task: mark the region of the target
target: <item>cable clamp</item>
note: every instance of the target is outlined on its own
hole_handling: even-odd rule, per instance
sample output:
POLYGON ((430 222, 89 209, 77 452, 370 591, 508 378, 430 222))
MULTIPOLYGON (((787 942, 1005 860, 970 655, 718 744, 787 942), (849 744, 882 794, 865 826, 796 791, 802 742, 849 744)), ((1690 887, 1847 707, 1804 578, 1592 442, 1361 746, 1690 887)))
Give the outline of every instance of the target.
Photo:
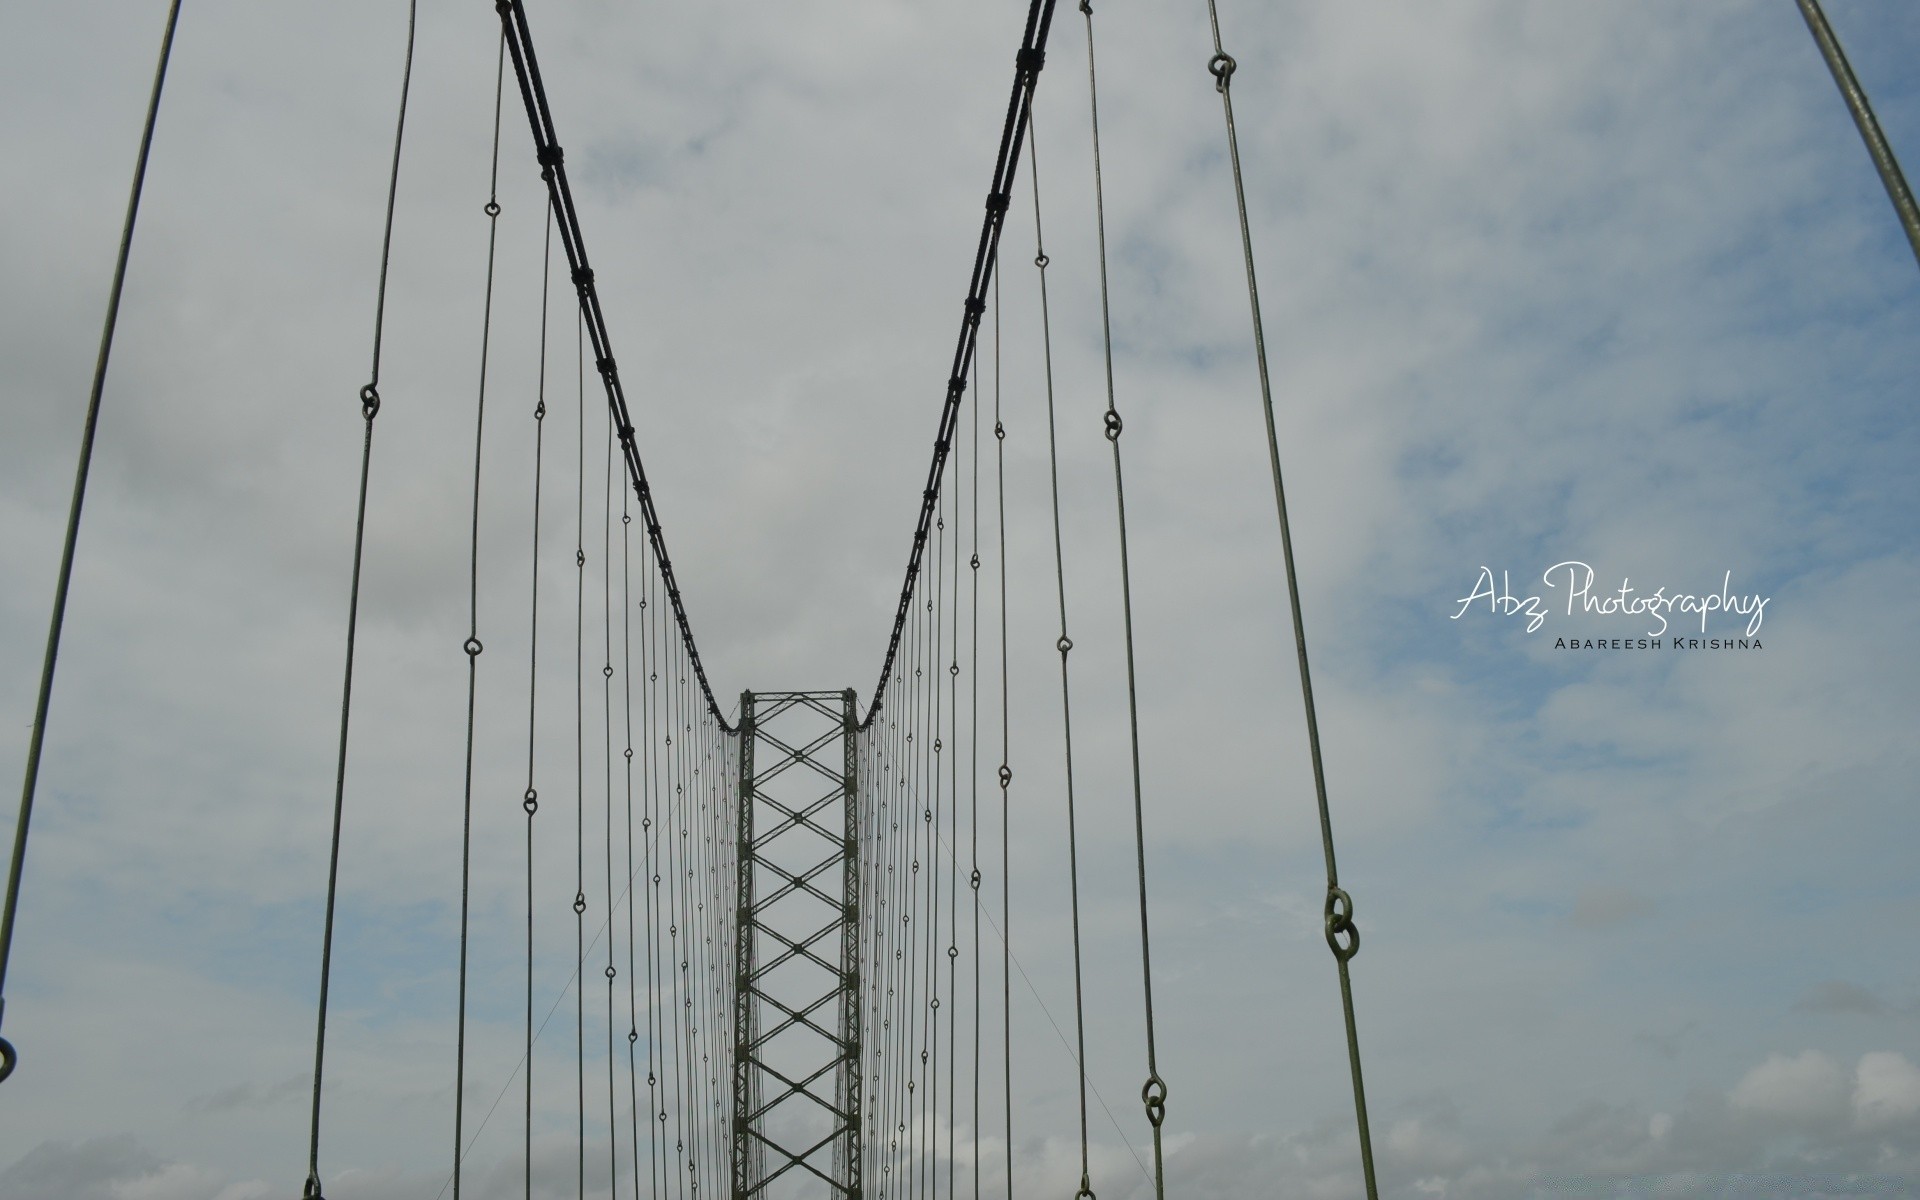
POLYGON ((1021 71, 1036 74, 1043 68, 1045 60, 1045 51, 1038 48, 1024 48, 1017 52, 1016 59, 1017 68, 1021 71))
POLYGON ((986 199, 986 209, 989 213, 1002 214, 1008 210, 1010 202, 1009 193, 997 191, 989 194, 986 199))
POLYGON ((564 153, 562 147, 555 142, 538 148, 537 161, 545 168, 552 168, 560 166, 564 159, 564 153))

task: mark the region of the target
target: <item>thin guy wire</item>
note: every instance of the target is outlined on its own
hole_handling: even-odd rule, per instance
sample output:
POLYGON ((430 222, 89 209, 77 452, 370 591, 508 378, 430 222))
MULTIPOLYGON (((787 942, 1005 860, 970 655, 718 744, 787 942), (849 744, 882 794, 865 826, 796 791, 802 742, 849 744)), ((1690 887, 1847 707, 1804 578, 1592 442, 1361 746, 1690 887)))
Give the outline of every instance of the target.
POLYGON ((309 1172, 302 1192, 308 1200, 323 1200, 318 1168, 325 1037, 330 989, 331 951, 335 921, 347 751, 360 584, 364 550, 367 498, 373 425, 380 406, 378 385, 384 321, 384 307, 398 178, 415 43, 417 0, 409 0, 407 41, 388 192, 378 285, 370 381, 360 390, 364 428, 342 693, 342 705, 323 939, 311 1111, 309 1172))
MULTIPOLYGON (((494 1113, 520 1072, 529 1065, 530 1059, 524 1058, 516 1065, 467 1143, 462 1158, 470 1156, 494 1113)), ((574 992, 584 960, 584 955, 556 995, 534 1036, 536 1043, 567 996, 574 992)), ((611 934, 610 923, 603 922, 586 946, 588 950, 597 949, 601 936, 611 934)), ((436 1200, 445 1195, 452 1183, 451 1172, 436 1195, 436 1200)), ((630 878, 628 886, 633 886, 630 878)))
POLYGON ((532 1084, 531 1070, 534 1029, 534 819, 539 807, 535 783, 539 570, 539 540, 544 436, 545 394, 550 305, 552 230, 552 207, 549 199, 545 227, 537 402, 534 413, 536 440, 533 511, 533 541, 531 561, 528 715, 528 775, 522 805, 527 817, 527 931, 525 1097, 523 1140, 524 1197, 531 1200, 532 1084))
POLYGON ((1064 581, 1064 555, 1059 502, 1059 483, 1049 309, 1045 271, 1049 261, 1044 249, 1037 165, 1037 132, 1031 107, 1028 112, 1030 169, 1036 228, 1036 266, 1039 272, 1046 385, 1053 522, 1061 632, 1057 644, 1061 662, 1064 747, 1069 844, 1069 865, 1075 977, 1075 995, 1082 1176, 1077 1197, 1092 1197, 1088 1146, 1084 1030, 1084 1014, 1077 864, 1077 835, 1074 794, 1068 657, 1073 645, 1069 636, 1064 581))
POLYGON ((1269 368, 1264 339, 1243 174, 1231 101, 1231 79, 1237 64, 1223 49, 1215 0, 1207 0, 1215 53, 1208 66, 1222 100, 1247 282, 1262 403, 1284 565, 1327 875, 1326 938, 1337 962, 1364 1179, 1369 1200, 1378 1197, 1348 963, 1359 947, 1359 934, 1352 921, 1352 901, 1338 885, 1331 820, 1309 668, 1300 598, 1283 485, 1269 368))
POLYGON ((454 1140, 453 1195, 458 1200, 461 1193, 461 1169, 465 1099, 464 1089, 470 916, 473 775, 478 658, 483 646, 477 635, 477 589, 482 458, 486 387, 490 350, 491 320, 497 244, 499 147, 504 76, 505 38, 501 37, 496 66, 496 90, 488 203, 483 207, 488 219, 488 248, 479 377, 476 404, 475 445, 471 515, 469 593, 470 632, 463 646, 469 669, 462 827, 454 1140))
POLYGON ((1103 420, 1112 452, 1118 527, 1128 708, 1140 909, 1141 951, 1148 1075, 1140 1094, 1152 1132, 1154 1160, 1154 1185, 1156 1200, 1165 1200, 1164 1161, 1162 1131, 1168 1090, 1157 1069, 1157 1063, 1151 967, 1139 723, 1130 564, 1120 445, 1123 424, 1116 408, 1098 111, 1092 8, 1091 0, 1081 0, 1080 10, 1085 18, 1103 342, 1107 407, 1103 420))
MULTIPOLYGON (((1070 1061, 1078 1065, 1080 1061, 1075 1055, 1073 1047, 1024 967, 1016 957, 1010 956, 1011 969, 1019 973, 1038 1006, 1054 1031, 1070 1061)), ((1129 1151, 1140 1171, 1143 1180, 1152 1183, 1152 1176, 1145 1163, 1139 1156, 1096 1084, 1089 1080, 1089 1091, 1129 1151)), ((985 916, 989 926, 1004 947, 1009 947, 1005 932, 989 913, 985 916)))
MULTIPOLYGON (((0 1019, 4 1019, 4 990, 51 695, 105 381, 144 180, 181 1, 173 0, 167 17, 129 197, 85 419, 32 727, 8 872, 4 906, 0 911, 0 1019)), ((18 1057, 12 1044, 0 1036, 0 1082, 12 1073, 18 1057)))

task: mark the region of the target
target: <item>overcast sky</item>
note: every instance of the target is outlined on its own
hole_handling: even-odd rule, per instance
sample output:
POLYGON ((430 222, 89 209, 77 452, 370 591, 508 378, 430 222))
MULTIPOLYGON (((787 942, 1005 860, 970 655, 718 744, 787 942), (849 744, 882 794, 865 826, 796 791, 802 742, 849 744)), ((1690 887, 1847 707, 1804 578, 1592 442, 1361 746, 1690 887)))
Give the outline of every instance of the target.
MULTIPOLYGON (((1920 1195, 1920 276, 1878 180, 1794 4, 1222 3, 1343 882, 1365 940, 1352 969, 1383 1192, 1397 1197, 1920 1195), (1593 567, 1594 591, 1766 597, 1755 647, 1556 649, 1654 632, 1650 615, 1569 616, 1556 563, 1593 567), (1540 625, 1471 603, 1483 567, 1547 614, 1540 625)), ((305 1121, 363 382, 406 5, 186 0, 110 374, 9 980, 5 1032, 23 1056, 0 1090, 0 1196, 226 1200, 298 1194, 305 1121)), ((616 351, 702 656, 724 705, 745 689, 857 688, 864 704, 880 666, 959 317, 1025 5, 528 6, 616 351)), ((1099 6, 1102 126, 1118 404, 1124 418, 1169 1191, 1184 1197, 1361 1195, 1334 966, 1320 935, 1324 884, 1205 3, 1099 6)), ((372 484, 322 1173, 335 1200, 434 1197, 450 1159, 467 529, 497 23, 489 4, 424 0, 394 251, 372 484)), ((14 8, 0 40, 0 779, 19 779, 80 425, 164 4, 80 0, 14 8)), ((1082 19, 1062 4, 1037 104, 1058 396, 1098 1193, 1104 1200, 1150 1195, 1112 478, 1103 409, 1082 19)), ((1056 627, 1031 199, 1025 165, 1006 232, 1002 393, 1012 602, 1015 1182, 1027 1194, 1065 1196, 1077 1186, 1056 627)), ((542 190, 514 96, 505 123, 483 511, 474 1028, 468 1078, 478 1113, 509 1084, 519 1052, 524 676, 542 190)), ((1884 125, 1920 170, 1920 10, 1902 0, 1830 0, 1830 14, 1884 125)), ((557 1023, 543 1043, 537 1168, 549 1195, 573 1195, 573 1110, 557 1023)), ((512 1094, 478 1138, 473 1195, 518 1196, 518 1115, 512 1094)), ((547 930, 563 931, 572 851, 557 825, 542 844, 547 930)), ((1749 618, 1669 613, 1673 636, 1742 637, 1749 618)), ((569 956, 544 944, 537 993, 564 995, 569 956)), ((571 586, 561 532, 542 567, 553 589, 571 586)))

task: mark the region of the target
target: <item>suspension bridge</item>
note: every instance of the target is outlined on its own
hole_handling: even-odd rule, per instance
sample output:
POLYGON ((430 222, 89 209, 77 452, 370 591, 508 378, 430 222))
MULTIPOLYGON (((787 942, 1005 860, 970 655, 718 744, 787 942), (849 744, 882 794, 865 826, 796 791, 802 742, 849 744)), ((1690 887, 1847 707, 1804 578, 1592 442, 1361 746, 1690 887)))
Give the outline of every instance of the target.
MULTIPOLYGON (((1079 1164, 1059 1190, 1094 1197, 1088 1085, 1088 1054, 1136 1056, 1139 1094, 1120 1107, 1156 1197, 1177 1190, 1164 1139, 1178 1127, 1179 1083, 1156 1057, 1151 883, 1137 685, 1127 517, 1125 379, 1115 379, 1100 138, 1096 4, 1034 0, 1006 42, 1009 89, 949 356, 928 370, 932 438, 923 487, 901 501, 905 566, 876 673, 801 690, 719 691, 700 649, 716 633, 691 610, 672 556, 674 496, 657 496, 646 469, 653 447, 626 382, 645 373, 601 305, 602 274, 570 182, 565 119, 550 102, 526 5, 500 0, 483 314, 473 407, 459 978, 448 1194, 462 1195, 465 1163, 482 1125, 520 1118, 526 1195, 534 1195, 534 1129, 555 1119, 536 1104, 535 1071, 573 1079, 580 1191, 604 1178, 617 1196, 959 1196, 978 1189, 987 1152, 1011 1180, 1017 1074, 1010 1031, 1017 966, 1009 826, 1021 803, 1064 806, 1074 1009, 1057 1015, 1073 1064, 1079 1164), (1060 502, 1059 440, 1089 422, 1056 413, 1047 232, 1069 224, 1096 237, 1103 365, 1098 429, 1109 457, 1127 723, 1128 791, 1117 811, 1134 832, 1141 1045, 1089 1048, 1082 991, 1078 828, 1087 799, 1075 791, 1075 647, 1060 502), (524 789, 510 800, 524 816, 524 1048, 510 1089, 477 1104, 466 1081, 470 893, 475 808, 503 803, 476 780, 476 708, 508 699, 524 712, 524 789), (1026 786, 1012 750, 1022 721, 1009 690, 1007 526, 1051 525, 1057 695, 1063 788, 1026 786), (1001 298, 1016 265, 1037 297, 1043 375, 1020 385, 1045 401, 1020 427, 1050 463, 1048 512, 1008 513, 1001 298), (529 397, 493 385, 496 255, 507 237, 539 239, 538 383, 529 397), (500 664, 481 635, 482 570, 522 584, 525 658, 500 664), (533 541, 519 562, 482 561, 486 488, 512 489, 528 507, 533 541), (1037 97, 1084 106, 1091 139, 1073 161, 1044 137, 1037 97), (499 200, 502 173, 535 171, 545 191, 543 220, 515 225, 499 200), (529 455, 523 479, 482 478, 506 408, 529 455), (1071 169, 1091 173, 1093 211, 1063 214, 1047 203, 1043 182, 1071 169), (556 915, 538 838, 571 845, 571 903, 556 915), (563 942, 574 973, 556 1002, 540 939, 563 942), (570 551, 571 581, 542 570, 557 546, 570 551), (570 659, 572 688, 552 689, 551 659, 570 659), (556 724, 573 754, 552 762, 556 724)), ((1265 442, 1287 595, 1274 614, 1296 647, 1313 805, 1326 867, 1321 925, 1339 995, 1352 1096, 1351 1173, 1377 1196, 1351 965, 1361 945, 1353 898, 1340 883, 1288 511, 1232 97, 1237 64, 1210 2, 1212 45, 1196 55, 1219 99, 1244 265, 1248 337, 1260 384, 1248 404, 1248 435, 1265 442)), ((317 999, 305 1196, 326 1196, 329 992, 338 937, 343 826, 353 811, 354 702, 364 537, 384 516, 367 502, 385 393, 381 372, 395 197, 404 184, 415 31, 410 14, 390 166, 368 378, 358 395, 362 437, 317 999)), ((1920 226, 1893 159, 1812 7, 1810 19, 1920 255, 1920 226)), ((64 568, 0 943, 3 986, 67 581, 64 568)), ((110 312, 86 435, 91 443, 114 326, 110 312)), ((169 50, 164 46, 137 180, 143 176, 169 50)), ((119 264, 124 273, 139 197, 137 181, 119 264)), ((6 1041, 0 1079, 23 1060, 6 1041)))

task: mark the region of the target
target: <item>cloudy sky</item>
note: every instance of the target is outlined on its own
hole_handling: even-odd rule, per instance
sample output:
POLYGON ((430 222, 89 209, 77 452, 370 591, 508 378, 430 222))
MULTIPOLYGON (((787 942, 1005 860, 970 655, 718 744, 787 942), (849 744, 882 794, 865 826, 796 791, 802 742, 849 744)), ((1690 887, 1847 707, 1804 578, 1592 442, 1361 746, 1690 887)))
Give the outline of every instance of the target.
MULTIPOLYGON (((1920 274, 1801 17, 1789 2, 1601 5, 1415 0, 1359 6, 1222 1, 1344 887, 1366 943, 1352 967, 1383 1192, 1397 1197, 1920 1195, 1920 274), (1569 616, 1547 569, 1589 564, 1596 593, 1720 593, 1767 598, 1757 649, 1557 649, 1556 639, 1642 638, 1648 615, 1569 616), (1483 567, 1547 615, 1540 627, 1471 603, 1483 567)), ((360 420, 404 4, 187 0, 115 346, 11 971, 5 1029, 23 1065, 0 1087, 0 1195, 178 1200, 296 1195, 304 1173, 309 1064, 360 420)), ((803 1, 747 11, 584 2, 530 12, 634 417, 701 650, 723 704, 746 688, 858 688, 865 698, 886 646, 1025 6, 803 1)), ((1334 968, 1318 927, 1323 880, 1218 101, 1202 0, 1098 10, 1117 402, 1124 415, 1170 1190, 1184 1196, 1361 1194, 1334 968)), ((467 528, 497 26, 490 4, 423 0, 377 422, 323 1169, 329 1196, 433 1198, 450 1163, 467 528)), ((101 310, 163 16, 162 2, 15 8, 0 39, 0 778, 18 779, 101 310)), ((1145 1072, 1081 16, 1063 5, 1037 101, 1058 392, 1098 1194, 1149 1196, 1137 1092, 1145 1072)), ((1051 531, 1031 199, 1022 187, 1006 228, 1004 415, 1014 698, 1015 1181, 1036 1195, 1078 1184, 1051 531)), ((513 1081, 518 1047, 523 664, 542 201, 525 126, 508 98, 483 508, 474 1030, 469 1094, 480 1111, 513 1081)), ((1920 167, 1920 10, 1899 0, 1830 0, 1830 13, 1897 151, 1920 167)), ((571 1095, 559 1041, 538 1050, 540 1186, 572 1195, 571 1095)), ((476 1195, 519 1194, 511 1096, 469 1158, 476 1195)), ((573 881, 556 831, 542 845, 550 929, 560 930, 573 881)), ((565 995, 567 948, 544 946, 536 991, 565 995)), ((542 578, 569 587, 572 555, 556 536, 542 578)), ((1748 622, 1714 614, 1703 636, 1737 636, 1748 622)))

